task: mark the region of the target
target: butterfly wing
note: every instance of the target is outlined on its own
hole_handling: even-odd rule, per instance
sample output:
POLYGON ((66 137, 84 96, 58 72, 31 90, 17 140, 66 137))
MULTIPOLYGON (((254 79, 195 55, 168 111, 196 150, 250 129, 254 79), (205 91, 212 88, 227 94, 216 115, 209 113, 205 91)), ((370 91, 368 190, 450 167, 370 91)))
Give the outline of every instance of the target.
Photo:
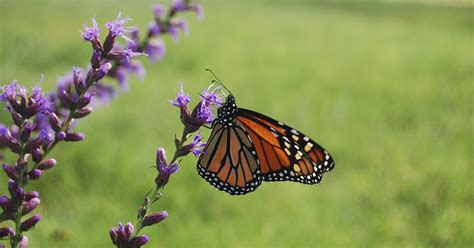
POLYGON ((254 146, 249 135, 240 121, 233 120, 233 125, 225 126, 217 122, 214 123, 212 132, 205 148, 198 161, 198 174, 212 185, 218 189, 226 192, 232 195, 239 194, 245 194, 254 191, 261 183, 259 163, 254 146))
POLYGON ((326 150, 308 137, 294 129, 275 120, 269 117, 250 110, 239 108, 236 119, 241 122, 247 131, 254 145, 259 161, 263 181, 295 181, 307 184, 312 184, 319 183, 322 178, 322 174, 333 169, 335 164, 333 159, 326 150))

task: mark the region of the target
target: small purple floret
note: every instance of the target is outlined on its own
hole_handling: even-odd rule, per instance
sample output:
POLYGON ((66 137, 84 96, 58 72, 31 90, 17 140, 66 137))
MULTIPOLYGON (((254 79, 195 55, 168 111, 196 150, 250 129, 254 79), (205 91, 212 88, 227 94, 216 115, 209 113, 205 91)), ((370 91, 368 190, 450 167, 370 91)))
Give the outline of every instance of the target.
POLYGON ((83 25, 84 31, 80 31, 80 32, 82 36, 85 41, 91 41, 95 39, 99 39, 100 34, 100 30, 96 21, 94 17, 92 17, 91 20, 92 26, 88 26, 87 23, 83 25))

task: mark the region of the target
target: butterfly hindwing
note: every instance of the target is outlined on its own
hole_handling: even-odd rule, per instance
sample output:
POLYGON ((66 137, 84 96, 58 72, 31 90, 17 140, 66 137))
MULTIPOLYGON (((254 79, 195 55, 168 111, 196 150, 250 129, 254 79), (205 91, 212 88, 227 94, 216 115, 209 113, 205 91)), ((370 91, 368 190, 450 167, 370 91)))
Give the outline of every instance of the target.
POLYGON ((213 186, 230 194, 245 194, 255 190, 261 183, 259 164, 258 159, 255 155, 254 145, 243 127, 238 121, 234 121, 235 124, 231 126, 225 126, 217 122, 213 126, 213 130, 208 142, 201 155, 198 162, 198 173, 213 186))

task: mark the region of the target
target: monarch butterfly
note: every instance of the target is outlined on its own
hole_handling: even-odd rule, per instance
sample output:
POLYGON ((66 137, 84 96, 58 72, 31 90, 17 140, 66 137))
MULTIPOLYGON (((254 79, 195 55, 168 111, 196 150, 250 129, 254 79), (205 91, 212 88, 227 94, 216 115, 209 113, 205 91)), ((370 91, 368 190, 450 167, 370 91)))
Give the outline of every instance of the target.
POLYGON ((323 173, 333 170, 335 163, 333 159, 327 151, 307 136, 292 128, 265 115, 249 110, 237 107, 234 96, 230 94, 217 112, 217 117, 212 124, 212 132, 204 149, 198 160, 197 168, 199 175, 215 187, 232 195, 242 195, 254 191, 261 185, 262 181, 293 181, 308 184, 315 184, 321 182, 323 173))

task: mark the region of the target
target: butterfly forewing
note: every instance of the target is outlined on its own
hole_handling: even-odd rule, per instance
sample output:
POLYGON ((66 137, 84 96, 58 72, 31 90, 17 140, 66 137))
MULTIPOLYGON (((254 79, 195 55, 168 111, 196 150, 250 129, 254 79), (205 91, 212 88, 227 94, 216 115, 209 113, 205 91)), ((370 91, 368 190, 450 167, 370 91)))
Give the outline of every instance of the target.
POLYGON ((287 180, 296 181, 308 184, 318 183, 322 178, 322 173, 332 169, 334 166, 334 161, 328 152, 308 137, 296 130, 269 117, 253 111, 239 108, 238 113, 236 118, 242 122, 246 127, 251 139, 255 144, 255 148, 261 164, 261 169, 264 181, 276 181, 287 180))

